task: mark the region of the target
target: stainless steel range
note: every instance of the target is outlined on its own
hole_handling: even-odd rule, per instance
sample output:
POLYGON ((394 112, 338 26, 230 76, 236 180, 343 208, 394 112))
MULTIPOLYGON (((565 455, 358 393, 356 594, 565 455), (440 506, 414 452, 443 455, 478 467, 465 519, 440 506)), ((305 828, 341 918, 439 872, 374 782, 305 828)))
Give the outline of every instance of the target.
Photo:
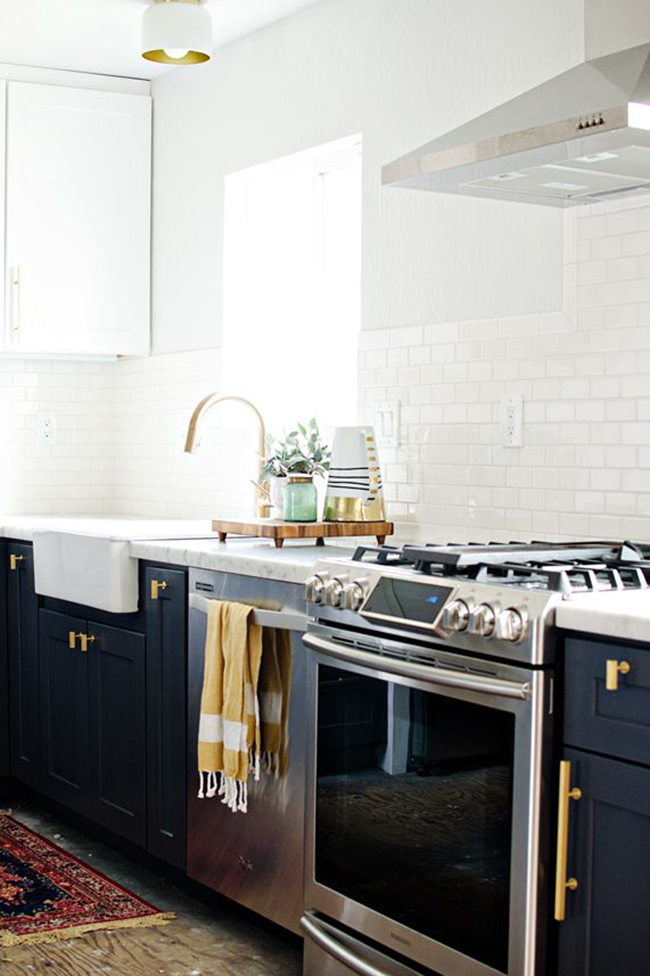
POLYGON ((304 640, 309 650, 312 725, 307 804, 306 911, 301 924, 306 935, 305 976, 410 976, 416 974, 443 976, 540 976, 544 971, 544 935, 551 874, 549 843, 551 800, 548 782, 554 701, 555 607, 573 594, 646 587, 650 578, 649 554, 631 544, 581 543, 568 545, 534 544, 360 548, 350 560, 323 560, 306 585, 312 620, 304 640))

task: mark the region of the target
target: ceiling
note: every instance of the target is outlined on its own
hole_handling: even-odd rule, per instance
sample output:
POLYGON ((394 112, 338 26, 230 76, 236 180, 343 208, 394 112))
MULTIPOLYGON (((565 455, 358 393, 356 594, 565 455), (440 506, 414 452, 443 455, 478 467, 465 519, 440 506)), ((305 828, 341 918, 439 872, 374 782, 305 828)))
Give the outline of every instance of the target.
MULTIPOLYGON (((167 70, 198 70, 194 68, 169 68, 148 62, 141 58, 139 50, 142 14, 149 0, 0 0, 0 62, 103 73, 141 78, 152 78, 167 70)), ((206 0, 213 17, 216 48, 313 4, 317 0, 206 0)))

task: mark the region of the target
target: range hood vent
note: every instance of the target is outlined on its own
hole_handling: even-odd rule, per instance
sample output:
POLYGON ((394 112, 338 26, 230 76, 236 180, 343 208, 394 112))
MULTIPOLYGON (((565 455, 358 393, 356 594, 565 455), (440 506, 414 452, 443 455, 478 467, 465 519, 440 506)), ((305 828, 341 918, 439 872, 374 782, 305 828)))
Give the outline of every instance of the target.
POLYGON ((650 189, 650 45, 645 45, 585 62, 383 167, 382 182, 387 185, 559 206, 593 202, 613 194, 650 189))

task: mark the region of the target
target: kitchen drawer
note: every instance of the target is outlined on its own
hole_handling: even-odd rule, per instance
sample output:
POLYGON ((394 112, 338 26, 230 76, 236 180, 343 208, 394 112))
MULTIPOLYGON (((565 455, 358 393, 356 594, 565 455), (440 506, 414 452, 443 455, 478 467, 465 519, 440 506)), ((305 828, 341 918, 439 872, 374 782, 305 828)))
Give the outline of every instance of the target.
POLYGON ((637 646, 585 639, 569 638, 565 645, 565 676, 564 741, 568 744, 650 766, 650 651, 637 646), (618 673, 617 690, 606 690, 606 676, 608 660, 623 665, 627 673, 618 673))

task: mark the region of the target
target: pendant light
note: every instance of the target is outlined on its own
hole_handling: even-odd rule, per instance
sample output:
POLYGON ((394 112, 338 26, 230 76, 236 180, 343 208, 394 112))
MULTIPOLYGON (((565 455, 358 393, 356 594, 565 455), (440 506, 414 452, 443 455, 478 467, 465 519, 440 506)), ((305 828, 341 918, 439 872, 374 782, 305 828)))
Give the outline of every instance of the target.
POLYGON ((212 19, 202 0, 155 0, 144 13, 142 55, 146 60, 173 65, 184 65, 201 63, 210 59, 212 48, 212 19))

